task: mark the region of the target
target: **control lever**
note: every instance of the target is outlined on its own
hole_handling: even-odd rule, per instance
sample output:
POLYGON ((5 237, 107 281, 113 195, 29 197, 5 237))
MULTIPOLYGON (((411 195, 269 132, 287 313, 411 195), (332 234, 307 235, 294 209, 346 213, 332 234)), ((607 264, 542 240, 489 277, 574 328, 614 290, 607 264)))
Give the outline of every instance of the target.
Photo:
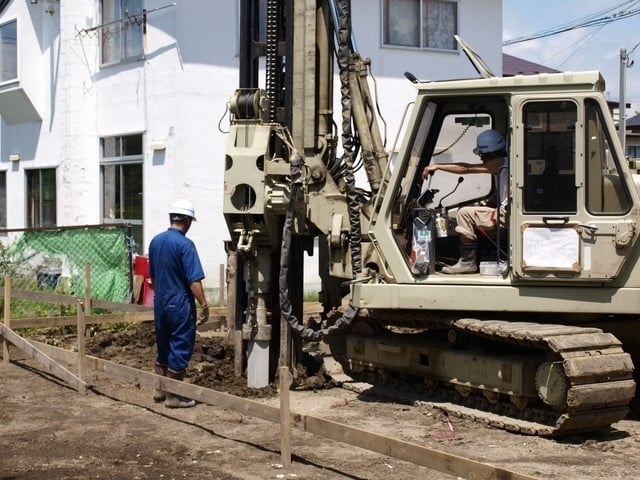
POLYGON ((438 209, 441 209, 442 207, 442 201, 446 198, 454 193, 462 182, 464 181, 464 177, 460 176, 458 179, 457 183, 453 190, 449 193, 441 198, 438 205, 438 209))

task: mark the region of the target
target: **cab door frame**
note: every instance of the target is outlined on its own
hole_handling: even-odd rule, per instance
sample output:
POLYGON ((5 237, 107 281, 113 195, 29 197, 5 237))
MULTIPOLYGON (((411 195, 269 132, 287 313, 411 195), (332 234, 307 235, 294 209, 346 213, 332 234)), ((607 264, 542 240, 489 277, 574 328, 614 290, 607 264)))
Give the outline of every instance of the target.
POLYGON ((513 230, 513 273, 518 279, 541 281, 550 280, 563 282, 580 281, 612 281, 620 272, 626 260, 626 253, 638 237, 633 205, 637 205, 637 193, 629 182, 631 177, 612 129, 613 125, 605 103, 597 97, 586 95, 514 96, 512 101, 514 124, 512 161, 514 187, 512 193, 511 223, 513 230), (546 173, 554 163, 550 149, 552 145, 563 151, 551 173, 546 173), (593 200, 598 178, 602 208, 593 200), (617 167, 609 180, 607 167, 611 161, 617 167), (575 124, 562 124, 564 119, 571 118, 575 107, 575 124), (533 125, 539 111, 542 124, 533 125), (546 108, 550 114, 545 118, 544 113, 546 108))

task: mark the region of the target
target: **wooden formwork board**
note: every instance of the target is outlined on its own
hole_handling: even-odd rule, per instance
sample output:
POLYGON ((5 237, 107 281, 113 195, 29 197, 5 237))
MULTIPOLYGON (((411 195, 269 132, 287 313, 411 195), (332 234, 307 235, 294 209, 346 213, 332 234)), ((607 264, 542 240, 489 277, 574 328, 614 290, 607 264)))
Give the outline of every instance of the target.
MULTIPOLYGON (((305 432, 318 435, 445 473, 469 479, 524 480, 536 480, 530 476, 423 446, 313 416, 290 412, 289 418, 283 421, 279 408, 266 405, 256 401, 235 396, 161 376, 155 374, 87 355, 84 359, 84 366, 138 384, 160 389, 218 407, 225 408, 267 421, 292 426, 305 432)), ((47 358, 70 364, 78 364, 78 354, 68 350, 38 342, 27 342, 0 323, 1 333, 9 332, 7 339, 21 348, 26 347, 39 352, 47 358), (16 336, 21 340, 14 342, 16 336)))
MULTIPOLYGON (((77 321, 76 315, 69 315, 57 317, 41 317, 11 318, 11 328, 37 328, 60 327, 67 325, 75 325, 77 321)), ((123 313, 105 313, 98 315, 84 315, 86 324, 118 323, 147 322, 153 320, 153 312, 127 312, 123 313)))
MULTIPOLYGON (((84 316, 86 325, 95 324, 128 323, 140 323, 154 321, 153 311, 148 312, 132 312, 101 314, 89 314, 84 316)), ((41 328, 58 327, 70 325, 76 325, 77 321, 76 315, 70 316, 46 317, 32 317, 18 318, 11 319, 11 327, 15 329, 24 328, 41 328)), ((208 322, 198 326, 198 331, 206 331, 220 326, 224 315, 217 313, 217 309, 211 309, 210 317, 208 322)))
MULTIPOLYGON (((24 328, 38 328, 59 327, 69 325, 76 325, 77 321, 76 315, 70 316, 48 317, 41 317, 15 318, 11 320, 11 325, 13 329, 24 328)), ((89 315, 84 316, 86 324, 124 323, 153 321, 153 312, 126 312, 124 313, 89 315)))
MULTIPOLYGON (((64 305, 76 305, 79 300, 86 300, 82 297, 47 292, 26 290, 11 289, 10 294, 11 298, 19 299, 64 305)), ((94 299, 90 299, 91 308, 111 309, 123 312, 153 312, 152 307, 136 304, 94 299)))
POLYGON ((63 380, 77 390, 84 391, 86 388, 86 383, 67 369, 58 363, 52 358, 44 352, 42 348, 38 348, 1 323, 0 324, 0 334, 8 341, 23 351, 28 357, 37 361, 42 364, 47 372, 63 380))

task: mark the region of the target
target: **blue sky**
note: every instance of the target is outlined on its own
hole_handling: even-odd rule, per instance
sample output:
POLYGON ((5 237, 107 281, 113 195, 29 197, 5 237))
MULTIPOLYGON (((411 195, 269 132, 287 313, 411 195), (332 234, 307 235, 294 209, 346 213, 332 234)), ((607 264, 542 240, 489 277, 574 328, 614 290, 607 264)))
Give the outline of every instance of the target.
MULTIPOLYGON (((626 70, 626 103, 632 103, 632 108, 627 114, 631 117, 635 111, 640 112, 640 44, 640 13, 605 25, 571 30, 563 33, 502 47, 504 52, 553 68, 566 71, 591 70, 599 70, 605 78, 607 99, 617 101, 620 97, 620 49, 625 47, 630 59, 636 63, 626 70), (636 46, 635 52, 630 51, 636 46)), ((580 20, 613 7, 619 7, 601 16, 611 16, 619 12, 640 10, 640 1, 607 0, 503 0, 503 41, 526 36, 580 20)))

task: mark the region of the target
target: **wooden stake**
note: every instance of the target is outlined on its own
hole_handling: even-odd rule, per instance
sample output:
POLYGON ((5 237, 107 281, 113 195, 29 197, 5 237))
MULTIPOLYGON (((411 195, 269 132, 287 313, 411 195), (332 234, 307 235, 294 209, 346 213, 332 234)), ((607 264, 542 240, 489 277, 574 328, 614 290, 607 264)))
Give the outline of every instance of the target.
POLYGON ((91 292, 91 274, 90 263, 87 262, 85 265, 85 294, 84 307, 85 311, 91 313, 92 309, 91 292))
POLYGON ((225 283, 226 285, 225 276, 225 265, 221 264, 219 266, 219 304, 221 307, 226 305, 225 300, 225 283))
MULTIPOLYGON (((10 322, 11 310, 10 306, 11 298, 11 279, 10 275, 6 274, 5 277, 4 300, 4 325, 8 328, 10 328, 10 322)), ((9 343, 6 338, 3 337, 3 364, 10 364, 9 347, 9 343)))
POLYGON ((280 396, 280 411, 281 443, 281 457, 283 466, 288 468, 291 464, 291 422, 290 399, 290 387, 292 383, 292 376, 288 367, 283 366, 278 369, 279 374, 280 396))
POLYGON ((229 250, 227 259, 228 273, 227 312, 226 325, 232 335, 234 348, 234 369, 236 377, 242 376, 244 359, 243 358, 244 353, 242 335, 242 317, 237 315, 238 311, 237 299, 238 289, 238 256, 235 251, 229 250))
POLYGON ((77 303, 77 331, 78 369, 78 378, 83 382, 79 391, 81 393, 86 394, 85 373, 85 338, 86 326, 82 300, 78 298, 77 303))

